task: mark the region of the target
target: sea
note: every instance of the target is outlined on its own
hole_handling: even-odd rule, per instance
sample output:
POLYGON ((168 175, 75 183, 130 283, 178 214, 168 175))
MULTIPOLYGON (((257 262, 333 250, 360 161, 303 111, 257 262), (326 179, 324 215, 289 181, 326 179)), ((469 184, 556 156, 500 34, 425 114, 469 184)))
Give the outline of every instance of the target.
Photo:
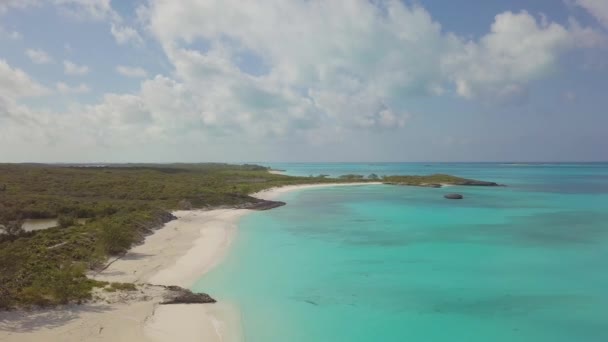
POLYGON ((506 187, 460 187, 430 188, 382 185, 314 188, 285 193, 281 198, 287 205, 273 210, 251 213, 240 220, 238 233, 230 252, 222 263, 198 281, 193 290, 209 293, 218 300, 237 304, 241 312, 245 342, 457 341, 608 342, 608 163, 275 163, 266 165, 299 176, 326 174, 333 177, 344 174, 385 175, 442 173, 501 183, 506 187), (442 195, 453 192, 464 194, 464 200, 446 200, 442 195))

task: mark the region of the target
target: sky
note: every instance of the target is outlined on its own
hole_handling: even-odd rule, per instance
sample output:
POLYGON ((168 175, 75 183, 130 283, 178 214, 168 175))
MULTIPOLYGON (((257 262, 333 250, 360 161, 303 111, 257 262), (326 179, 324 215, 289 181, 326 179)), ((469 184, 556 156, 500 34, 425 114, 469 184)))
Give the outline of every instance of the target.
POLYGON ((608 161, 608 0, 331 0, 132 0, 0 0, 0 162, 223 162, 268 161, 301 162, 394 161, 608 161))

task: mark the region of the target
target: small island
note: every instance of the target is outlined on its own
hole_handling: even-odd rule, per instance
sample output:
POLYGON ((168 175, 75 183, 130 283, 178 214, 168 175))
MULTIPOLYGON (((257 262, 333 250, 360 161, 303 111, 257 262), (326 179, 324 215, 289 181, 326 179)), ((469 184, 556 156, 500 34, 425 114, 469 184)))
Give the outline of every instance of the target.
POLYGON ((382 182, 386 184, 415 186, 439 188, 445 185, 474 186, 502 186, 497 183, 493 182, 476 180, 463 178, 445 174, 432 174, 434 175, 422 176, 416 176, 418 175, 411 176, 407 175, 403 176, 389 176, 382 178, 382 182))

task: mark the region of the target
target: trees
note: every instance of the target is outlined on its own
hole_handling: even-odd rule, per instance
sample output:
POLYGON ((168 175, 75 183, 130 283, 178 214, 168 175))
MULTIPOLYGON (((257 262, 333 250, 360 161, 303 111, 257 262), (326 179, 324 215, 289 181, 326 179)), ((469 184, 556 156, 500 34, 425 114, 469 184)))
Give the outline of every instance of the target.
POLYGON ((373 180, 378 180, 379 178, 379 176, 377 174, 373 173, 369 175, 368 178, 368 179, 373 180))
POLYGON ((129 248, 133 240, 133 234, 128 225, 111 219, 103 221, 99 240, 102 248, 107 254, 114 255, 122 253, 129 248))
POLYGON ((347 180, 361 180, 364 178, 363 175, 351 174, 347 174, 346 175, 342 175, 338 178, 340 179, 347 180))
POLYGON ((75 218, 72 216, 60 216, 58 219, 58 226, 62 228, 66 228, 74 225, 77 223, 75 218))

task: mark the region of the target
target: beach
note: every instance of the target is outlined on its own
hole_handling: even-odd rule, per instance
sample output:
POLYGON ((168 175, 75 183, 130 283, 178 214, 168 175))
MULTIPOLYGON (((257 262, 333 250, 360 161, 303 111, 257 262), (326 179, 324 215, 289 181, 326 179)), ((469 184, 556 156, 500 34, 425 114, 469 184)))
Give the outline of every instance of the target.
MULTIPOLYGON (((59 308, 45 310, 0 312, 0 341, 190 341, 229 342, 241 340, 240 312, 234 303, 160 305, 165 290, 161 285, 167 286, 174 285, 189 288, 203 275, 219 263, 225 256, 237 233, 238 220, 252 210, 244 209, 216 209, 207 210, 177 211, 173 213, 177 218, 148 236, 142 244, 134 247, 123 257, 109 261, 107 267, 101 272, 88 274, 91 278, 111 282, 126 282, 139 284, 137 291, 113 293, 95 292, 96 301, 80 305, 71 305, 59 308)), ((341 183, 288 186, 265 190, 253 195, 261 199, 272 200, 286 192, 313 187, 346 186, 359 185, 363 183, 341 183)))

